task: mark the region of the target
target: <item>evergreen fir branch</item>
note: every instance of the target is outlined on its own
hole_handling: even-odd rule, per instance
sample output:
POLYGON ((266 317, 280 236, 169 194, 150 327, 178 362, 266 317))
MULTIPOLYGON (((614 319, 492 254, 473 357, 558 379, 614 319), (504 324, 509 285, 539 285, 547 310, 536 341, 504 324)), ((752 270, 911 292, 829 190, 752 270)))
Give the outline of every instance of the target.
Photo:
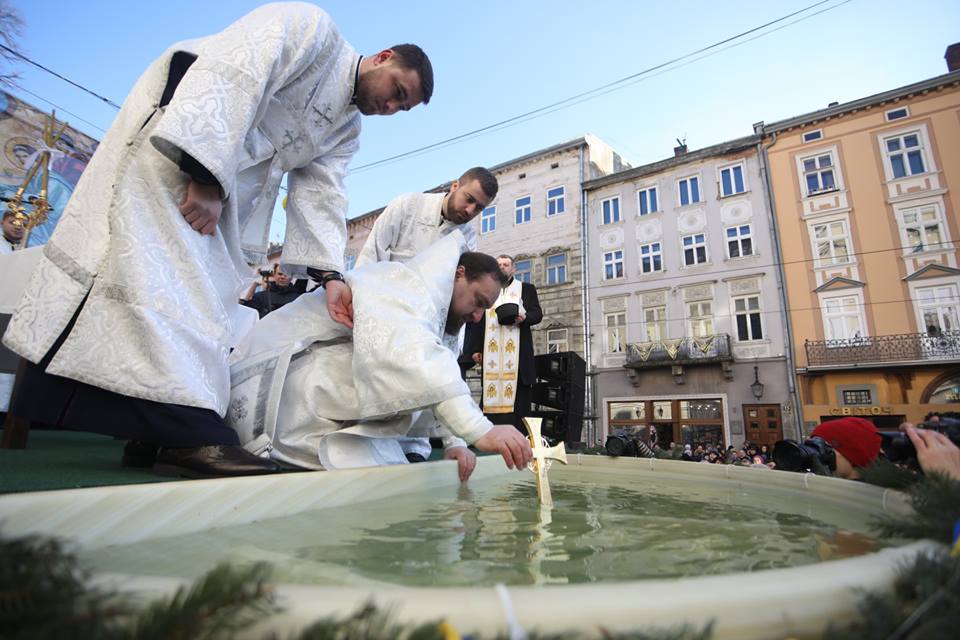
POLYGON ((934 473, 923 477, 922 481, 915 483, 908 493, 914 514, 908 518, 888 516, 882 516, 874 520, 874 527, 881 535, 917 539, 928 538, 951 545, 954 525, 960 518, 960 481, 954 480, 943 474, 934 473))
POLYGON ((894 640, 953 640, 960 625, 960 558, 953 558, 945 551, 921 555, 898 575, 892 594, 866 593, 859 603, 860 620, 850 625, 829 627, 824 635, 825 640, 873 640, 879 638, 894 640))
POLYGON ((151 604, 138 616, 134 624, 133 637, 139 640, 212 640, 231 637, 260 618, 278 611, 274 603, 274 595, 267 582, 271 569, 266 563, 257 563, 246 568, 234 568, 225 564, 219 565, 188 587, 181 587, 169 598, 151 604))
POLYGON ((895 464, 885 459, 878 459, 875 463, 865 468, 858 468, 860 480, 876 486, 899 490, 908 490, 924 477, 918 473, 895 464))
POLYGON ((0 638, 29 638, 33 640, 48 638, 118 638, 123 636, 119 620, 131 610, 122 599, 86 586, 87 575, 78 570, 75 556, 67 552, 59 541, 52 539, 21 538, 12 540, 0 539, 0 638))
POLYGON ((393 613, 388 609, 378 609, 371 601, 360 607, 356 612, 343 619, 332 616, 317 621, 306 628, 297 636, 297 640, 444 640, 439 625, 439 621, 416 626, 398 624, 393 621, 393 613))

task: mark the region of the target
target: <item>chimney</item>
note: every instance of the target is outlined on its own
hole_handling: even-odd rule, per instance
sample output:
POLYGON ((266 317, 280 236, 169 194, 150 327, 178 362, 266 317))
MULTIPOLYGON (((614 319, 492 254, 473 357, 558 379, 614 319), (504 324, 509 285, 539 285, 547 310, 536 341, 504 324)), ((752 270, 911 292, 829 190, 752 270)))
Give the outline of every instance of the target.
POLYGON ((947 48, 944 56, 947 62, 948 70, 950 72, 960 70, 960 42, 949 45, 947 48))
POLYGON ((687 153, 687 146, 685 142, 685 138, 682 142, 680 139, 676 139, 678 146, 675 147, 674 150, 675 157, 678 157, 687 153))
POLYGON ((839 105, 839 102, 835 101, 828 103, 828 108, 831 108, 839 105))

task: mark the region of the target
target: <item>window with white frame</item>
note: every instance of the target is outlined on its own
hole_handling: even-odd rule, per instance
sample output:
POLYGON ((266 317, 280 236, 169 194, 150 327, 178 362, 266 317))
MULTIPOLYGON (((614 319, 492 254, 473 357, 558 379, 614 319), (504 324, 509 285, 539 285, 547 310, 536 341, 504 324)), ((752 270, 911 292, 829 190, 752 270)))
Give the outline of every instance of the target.
POLYGON ((547 285, 566 283, 566 262, 567 264, 566 254, 556 254, 547 257, 546 261, 547 273, 547 285))
POLYGON ((621 218, 620 216, 619 197, 613 197, 615 198, 606 199, 601 202, 602 222, 605 225, 619 222, 621 218))
POLYGON ((822 313, 827 340, 833 341, 859 339, 866 334, 862 316, 862 308, 859 296, 851 295, 827 297, 822 299, 822 313))
POLYGON ((885 119, 888 121, 892 121, 908 117, 909 113, 907 106, 895 109, 889 110, 885 112, 885 119))
POLYGON ((695 203, 700 202, 699 178, 695 176, 680 179, 677 183, 679 202, 680 206, 683 206, 695 203))
POLYGON ((652 243, 646 244, 640 246, 640 260, 641 272, 644 274, 659 272, 663 271, 662 256, 662 249, 660 241, 652 243))
POLYGON ((753 255, 752 236, 751 226, 749 224, 726 228, 727 252, 729 258, 737 258, 753 255))
POLYGON ((644 319, 644 334, 646 342, 659 342, 667 337, 666 324, 666 306, 661 305, 659 306, 646 307, 643 309, 644 319))
POLYGON ((942 249, 947 239, 943 223, 938 205, 929 204, 898 211, 901 227, 901 231, 905 250, 916 252, 942 249))
POLYGON ((352 270, 355 266, 357 258, 356 254, 347 254, 345 257, 345 270, 352 270))
POLYGON ((532 260, 522 260, 514 262, 515 271, 514 278, 522 282, 530 283, 532 278, 532 260))
POLYGON ((562 186, 558 186, 547 190, 547 215, 551 216, 565 212, 565 188, 562 186))
POLYGON ((530 222, 532 215, 531 196, 525 196, 515 200, 515 223, 519 225, 530 222))
POLYGON ((682 237, 682 244, 684 255, 684 264, 687 266, 693 266, 706 263, 707 259, 705 234, 700 233, 682 237))
POLYGON ((566 327, 561 329, 551 329, 547 330, 547 353, 557 353, 569 351, 568 329, 566 327))
POLYGON ((832 153, 827 152, 801 159, 803 171, 803 182, 805 190, 807 196, 811 196, 819 193, 833 191, 837 189, 835 170, 835 165, 832 153))
POLYGON ((744 165, 743 162, 721 168, 720 171, 720 187, 721 197, 726 197, 742 193, 746 190, 744 178, 744 165))
POLYGON ((687 304, 688 316, 688 327, 689 335, 696 338, 700 338, 710 336, 714 334, 713 323, 712 302, 708 301, 699 301, 687 304))
POLYGON ((842 263, 850 261, 849 246, 849 240, 845 221, 839 220, 830 222, 814 225, 813 230, 814 250, 818 266, 842 263))
POLYGON ((738 341, 751 341, 763 339, 762 319, 759 294, 734 298, 734 307, 738 341))
POLYGON ((484 234, 492 232, 496 229, 496 206, 491 206, 484 209, 481 214, 481 234, 484 234))
POLYGON ((638 212, 641 217, 658 211, 658 196, 656 187, 651 187, 642 189, 637 192, 638 202, 638 212))
POLYGON ((930 335, 937 336, 945 332, 957 331, 960 326, 958 319, 958 309, 959 303, 956 285, 944 285, 915 289, 915 302, 922 325, 920 329, 930 335))
POLYGON ((620 353, 626 350, 626 311, 619 311, 604 314, 605 329, 605 351, 608 353, 620 353))
POLYGON ((921 136, 919 132, 915 131, 909 133, 884 139, 884 147, 892 174, 895 179, 923 173, 927 170, 921 136))
POLYGON ((607 280, 618 278, 622 278, 624 274, 623 263, 623 250, 617 250, 604 253, 604 279, 607 280))
POLYGON ((807 143, 822 139, 823 135, 822 130, 818 129, 813 131, 807 132, 803 134, 803 142, 807 143))

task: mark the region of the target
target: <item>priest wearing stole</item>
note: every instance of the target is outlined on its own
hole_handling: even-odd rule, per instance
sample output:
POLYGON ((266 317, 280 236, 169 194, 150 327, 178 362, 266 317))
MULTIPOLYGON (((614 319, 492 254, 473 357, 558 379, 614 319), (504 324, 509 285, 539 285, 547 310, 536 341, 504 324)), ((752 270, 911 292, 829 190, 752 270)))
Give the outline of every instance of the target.
MULTIPOLYGON (((352 331, 330 318, 321 289, 309 293, 260 321, 231 357, 232 392, 227 419, 249 451, 306 469, 335 469, 407 463, 397 438, 405 436, 456 436, 484 451, 500 452, 509 468, 523 469, 533 456, 528 440, 509 424, 494 426, 483 415, 460 376, 457 361, 457 336, 464 321, 477 321, 496 300, 504 279, 493 257, 467 251, 463 233, 454 230, 406 263, 390 262, 368 263, 345 274, 353 292, 354 326, 352 331), (441 431, 416 432, 422 411, 432 411, 442 427, 441 431)), ((465 480, 473 468, 460 463, 460 478, 465 480)))
POLYGON ((223 419, 230 398, 228 355, 257 315, 237 302, 252 280, 246 262, 265 253, 274 205, 282 177, 288 175, 287 221, 282 263, 291 277, 303 277, 310 268, 322 279, 331 316, 350 327, 352 295, 342 278, 347 206, 344 181, 347 165, 358 148, 361 115, 390 115, 429 101, 433 88, 431 63, 416 45, 399 45, 362 58, 344 39, 325 11, 306 3, 281 3, 262 6, 215 35, 172 45, 140 78, 82 176, 28 284, 3 342, 32 363, 10 410, 19 417, 146 442, 146 452, 130 458, 149 466, 159 445, 155 471, 195 477, 276 472, 277 466, 245 452, 223 419))
POLYGON ((502 255, 497 258, 502 272, 509 280, 492 309, 488 310, 481 323, 468 326, 464 352, 472 354, 473 361, 481 365, 483 377, 482 402, 484 414, 498 423, 509 423, 526 432, 521 419, 529 414, 532 387, 536 381, 536 368, 531 327, 541 322, 542 313, 535 286, 515 278, 516 269, 512 256, 502 255))
MULTIPOLYGON (((465 236, 468 250, 475 251, 477 247, 477 235, 469 223, 494 200, 498 191, 497 178, 484 167, 473 167, 452 182, 447 193, 407 193, 394 198, 378 217, 358 257, 357 266, 376 261, 406 262, 437 240, 457 229, 465 236)), ((410 462, 427 460, 432 452, 428 438, 401 438, 401 445, 410 462)), ((445 456, 459 456, 472 455, 469 450, 445 447, 445 456)), ((425 411, 422 420, 430 420, 433 414, 425 411)))

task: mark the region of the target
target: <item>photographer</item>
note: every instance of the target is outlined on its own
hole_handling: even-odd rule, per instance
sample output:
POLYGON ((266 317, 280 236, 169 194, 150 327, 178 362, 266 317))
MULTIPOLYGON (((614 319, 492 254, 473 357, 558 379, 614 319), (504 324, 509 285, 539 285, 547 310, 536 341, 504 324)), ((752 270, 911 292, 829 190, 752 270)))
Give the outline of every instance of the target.
POLYGON ((277 264, 273 271, 263 270, 259 272, 264 280, 265 286, 264 290, 257 292, 248 300, 241 303, 256 310, 261 318, 270 313, 293 301, 303 293, 306 288, 296 286, 277 264))
POLYGON ((802 445, 792 441, 786 440, 776 443, 773 454, 776 469, 791 471, 809 471, 828 472, 833 476, 848 479, 859 479, 858 468, 870 466, 878 457, 881 451, 882 438, 873 423, 865 419, 857 417, 846 417, 840 419, 823 422, 814 429, 809 438, 802 445))

